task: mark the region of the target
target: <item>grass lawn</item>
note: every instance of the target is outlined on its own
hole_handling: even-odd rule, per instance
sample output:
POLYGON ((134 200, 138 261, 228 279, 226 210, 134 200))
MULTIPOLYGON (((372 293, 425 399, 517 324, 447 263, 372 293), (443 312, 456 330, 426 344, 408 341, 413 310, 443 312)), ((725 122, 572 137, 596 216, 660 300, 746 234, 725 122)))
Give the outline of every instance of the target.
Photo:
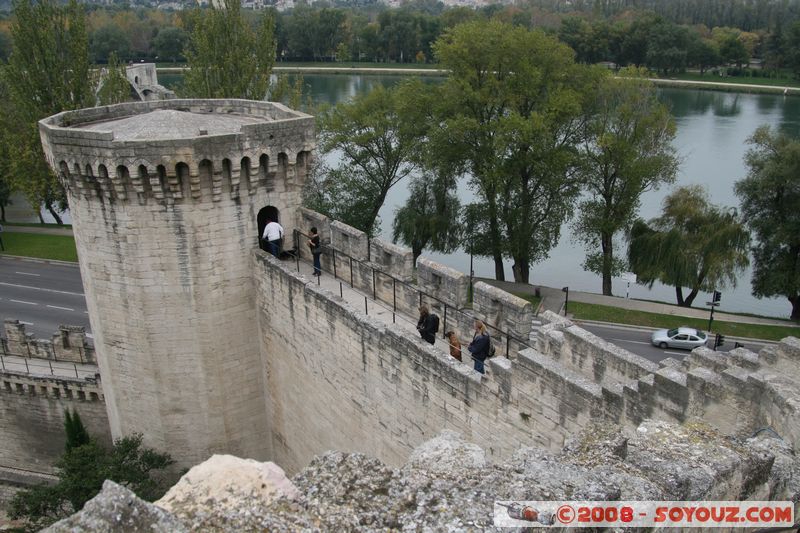
POLYGON ((513 293, 514 295, 519 297, 530 302, 532 305, 534 313, 537 311, 541 302, 541 298, 536 296, 532 294, 520 293, 513 293))
MULTIPOLYGON (((650 327, 655 329, 685 326, 693 327, 705 331, 708 325, 708 319, 699 319, 624 309, 608 306, 570 301, 568 311, 577 319, 594 320, 615 323, 650 327)), ((777 341, 788 336, 800 337, 800 326, 791 326, 787 320, 787 326, 737 323, 720 321, 715 319, 712 326, 713 332, 732 336, 777 341)))
POLYGON ((77 262, 78 258, 74 238, 70 236, 51 235, 16 232, 3 232, 2 239, 5 250, 1 252, 9 255, 66 261, 77 262))
POLYGON ((58 229, 63 228, 72 228, 71 224, 61 224, 61 225, 53 223, 28 223, 10 222, 6 222, 1 225, 21 227, 29 227, 52 228, 56 228, 58 229))

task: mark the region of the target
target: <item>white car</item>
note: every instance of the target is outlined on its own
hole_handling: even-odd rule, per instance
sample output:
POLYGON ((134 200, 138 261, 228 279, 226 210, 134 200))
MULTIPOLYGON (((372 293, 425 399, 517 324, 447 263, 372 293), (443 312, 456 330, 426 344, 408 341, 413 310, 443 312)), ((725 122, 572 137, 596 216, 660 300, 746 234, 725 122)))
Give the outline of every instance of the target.
POLYGON ((652 333, 651 342, 653 345, 663 349, 668 348, 679 348, 691 350, 700 346, 705 346, 708 339, 706 333, 696 329, 687 327, 681 327, 668 330, 664 329, 657 330, 652 333))

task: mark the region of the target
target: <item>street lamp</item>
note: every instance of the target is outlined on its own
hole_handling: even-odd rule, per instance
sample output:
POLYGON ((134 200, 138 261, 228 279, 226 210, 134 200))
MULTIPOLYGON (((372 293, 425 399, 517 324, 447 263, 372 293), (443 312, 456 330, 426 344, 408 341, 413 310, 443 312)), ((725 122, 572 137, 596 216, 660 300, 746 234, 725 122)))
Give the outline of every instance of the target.
POLYGON ((562 292, 566 293, 565 294, 564 315, 567 316, 568 298, 569 292, 569 288, 570 287, 566 286, 562 288, 562 292))

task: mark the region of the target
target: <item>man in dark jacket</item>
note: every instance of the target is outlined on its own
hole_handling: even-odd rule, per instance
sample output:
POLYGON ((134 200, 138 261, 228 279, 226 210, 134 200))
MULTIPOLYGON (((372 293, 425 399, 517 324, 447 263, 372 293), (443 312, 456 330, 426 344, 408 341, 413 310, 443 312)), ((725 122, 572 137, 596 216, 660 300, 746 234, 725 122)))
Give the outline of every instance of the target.
POLYGON ((438 330, 439 324, 438 316, 430 312, 426 304, 419 307, 420 316, 417 325, 417 329, 424 340, 431 344, 435 344, 435 335, 438 330))

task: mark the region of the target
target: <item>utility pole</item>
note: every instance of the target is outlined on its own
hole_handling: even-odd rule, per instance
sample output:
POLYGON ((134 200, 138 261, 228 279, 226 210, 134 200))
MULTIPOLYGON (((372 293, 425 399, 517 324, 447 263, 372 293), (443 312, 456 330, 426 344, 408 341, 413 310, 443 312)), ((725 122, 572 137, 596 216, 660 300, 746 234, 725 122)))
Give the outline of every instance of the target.
POLYGON ((567 316, 568 300, 569 288, 570 287, 566 286, 562 288, 562 292, 566 293, 565 294, 564 315, 567 316))

